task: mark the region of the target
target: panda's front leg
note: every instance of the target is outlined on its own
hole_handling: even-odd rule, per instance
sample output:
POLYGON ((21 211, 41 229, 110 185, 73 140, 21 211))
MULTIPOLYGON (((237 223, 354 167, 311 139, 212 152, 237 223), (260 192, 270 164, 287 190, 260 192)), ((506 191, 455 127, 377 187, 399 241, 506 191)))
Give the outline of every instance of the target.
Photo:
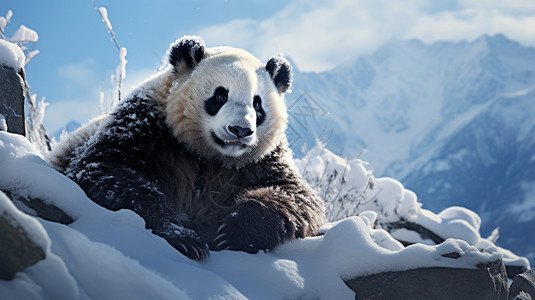
POLYGON ((111 163, 105 164, 90 163, 71 167, 68 176, 79 184, 90 198, 98 204, 110 210, 115 211, 122 209, 130 209, 143 218, 147 229, 151 229, 153 233, 163 238, 174 248, 189 258, 200 261, 206 260, 210 255, 208 247, 195 231, 186 227, 176 216, 174 207, 171 206, 166 196, 161 192, 157 184, 144 178, 141 171, 136 170, 134 166, 129 164, 131 159, 123 159, 120 164, 111 163))
POLYGON ((276 188, 262 188, 249 191, 238 197, 237 201, 238 205, 236 209, 223 219, 222 224, 218 231, 218 236, 214 239, 215 250, 229 250, 244 251, 250 253, 256 253, 260 250, 269 251, 284 241, 294 238, 298 229, 295 213, 298 209, 294 201, 283 190, 276 188))

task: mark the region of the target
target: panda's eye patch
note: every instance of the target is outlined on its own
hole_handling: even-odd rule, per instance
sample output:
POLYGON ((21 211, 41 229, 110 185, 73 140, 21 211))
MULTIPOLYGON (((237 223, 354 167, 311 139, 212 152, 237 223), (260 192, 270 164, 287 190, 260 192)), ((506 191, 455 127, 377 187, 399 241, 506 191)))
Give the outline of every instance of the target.
POLYGON ((228 99, 228 90, 222 87, 218 87, 215 91, 214 96, 215 96, 215 100, 219 102, 226 102, 228 99))
POLYGON ((254 98, 253 105, 254 109, 257 110, 261 109, 261 100, 260 96, 256 95, 254 98))
POLYGON ((214 93, 210 98, 205 101, 205 110, 209 115, 214 116, 218 113, 222 106, 226 103, 228 99, 228 95, 229 91, 225 88, 220 86, 215 89, 214 93))
POLYGON ((256 112, 257 120, 257 126, 261 125, 265 120, 266 116, 266 114, 263 108, 262 107, 262 101, 260 96, 256 95, 253 100, 253 106, 256 112))

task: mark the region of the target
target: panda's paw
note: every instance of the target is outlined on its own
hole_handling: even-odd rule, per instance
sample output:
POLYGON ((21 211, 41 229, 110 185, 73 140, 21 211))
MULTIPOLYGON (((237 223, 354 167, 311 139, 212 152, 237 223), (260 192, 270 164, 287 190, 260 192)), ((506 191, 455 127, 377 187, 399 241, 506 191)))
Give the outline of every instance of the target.
POLYGON ((214 240, 213 245, 215 245, 214 250, 218 251, 223 250, 229 250, 242 251, 250 253, 256 253, 260 250, 269 251, 279 244, 284 240, 284 220, 277 214, 268 212, 261 208, 259 203, 251 202, 247 203, 243 203, 238 209, 227 216, 223 221, 218 231, 218 235, 214 240))
POLYGON ((208 246, 198 235, 195 231, 173 223, 169 223, 159 230, 154 233, 162 237, 172 246, 181 253, 191 259, 199 261, 205 261, 210 255, 208 246))
POLYGON ((168 243, 181 253, 191 259, 199 261, 205 261, 210 255, 210 253, 207 244, 203 242, 200 238, 196 237, 191 237, 182 237, 178 239, 176 238, 167 237, 165 238, 168 243))

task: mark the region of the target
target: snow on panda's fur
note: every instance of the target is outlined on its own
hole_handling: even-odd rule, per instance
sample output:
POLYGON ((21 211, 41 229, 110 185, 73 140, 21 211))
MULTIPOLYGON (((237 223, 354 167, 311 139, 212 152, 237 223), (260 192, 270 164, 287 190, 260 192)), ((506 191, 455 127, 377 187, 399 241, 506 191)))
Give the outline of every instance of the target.
POLYGON ((110 114, 98 117, 69 136, 48 158, 50 164, 79 184, 93 201, 111 210, 131 209, 145 219, 147 228, 168 241, 173 247, 190 258, 204 260, 209 254, 209 250, 231 249, 255 253, 259 250, 269 250, 286 240, 316 235, 320 226, 325 222, 323 203, 298 174, 294 166, 285 135, 287 116, 283 96, 291 87, 291 66, 285 58, 273 57, 265 64, 244 50, 228 47, 206 48, 201 38, 186 35, 172 44, 168 52, 169 67, 145 81, 110 114))

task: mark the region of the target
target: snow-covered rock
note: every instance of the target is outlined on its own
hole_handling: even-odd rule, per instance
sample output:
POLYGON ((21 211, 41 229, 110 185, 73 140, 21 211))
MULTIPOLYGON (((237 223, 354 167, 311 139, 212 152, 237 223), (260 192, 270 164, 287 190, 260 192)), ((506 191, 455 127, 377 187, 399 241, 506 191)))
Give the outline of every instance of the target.
POLYGON ((0 66, 4 66, 9 67, 17 71, 23 68, 25 64, 25 57, 24 53, 20 47, 15 44, 2 39, 0 39, 0 66))
POLYGON ((520 267, 511 269, 511 277, 530 268, 529 261, 525 258, 517 256, 508 250, 497 247, 488 239, 482 238, 480 234, 481 218, 474 212, 462 207, 450 207, 437 214, 422 208, 422 204, 417 201, 417 197, 415 193, 407 189, 398 181, 392 178, 375 178, 371 172, 365 168, 366 163, 358 159, 349 160, 341 158, 330 151, 322 144, 318 142, 303 158, 296 160, 296 165, 305 178, 326 202, 327 214, 328 219, 332 221, 354 215, 367 216, 371 211, 377 218, 367 218, 379 228, 384 228, 396 239, 406 245, 417 243, 431 245, 440 244, 449 239, 459 239, 478 249, 492 252, 496 251, 501 253, 506 267, 520 267))

